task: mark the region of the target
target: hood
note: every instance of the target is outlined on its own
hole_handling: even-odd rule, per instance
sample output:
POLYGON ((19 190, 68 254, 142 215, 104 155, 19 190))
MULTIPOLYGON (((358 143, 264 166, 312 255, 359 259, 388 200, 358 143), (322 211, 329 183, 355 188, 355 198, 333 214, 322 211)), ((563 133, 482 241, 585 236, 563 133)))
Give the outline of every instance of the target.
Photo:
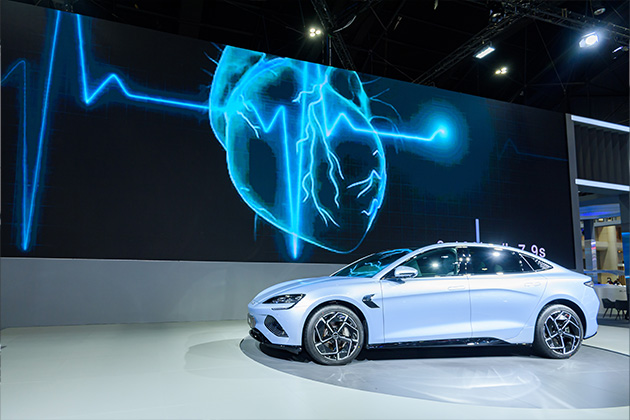
POLYGON ((252 303, 258 303, 275 296, 294 293, 306 293, 315 285, 319 285, 323 283, 330 283, 331 287, 338 283, 343 283, 343 285, 360 282, 364 282, 369 279, 358 277, 338 277, 325 276, 319 277, 301 279, 288 281, 277 284, 266 289, 261 292, 253 299, 252 303))

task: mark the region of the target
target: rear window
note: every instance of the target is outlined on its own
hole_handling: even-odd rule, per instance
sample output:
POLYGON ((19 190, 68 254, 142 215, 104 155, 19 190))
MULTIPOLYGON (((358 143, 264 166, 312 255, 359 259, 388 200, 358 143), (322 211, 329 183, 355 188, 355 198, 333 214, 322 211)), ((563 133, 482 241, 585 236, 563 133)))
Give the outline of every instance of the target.
POLYGON ((534 271, 539 271, 548 270, 552 268, 553 267, 549 264, 537 258, 536 258, 521 254, 521 257, 531 266, 534 271))
POLYGON ((466 265, 467 273, 473 275, 505 274, 510 273, 519 273, 531 271, 530 267, 520 258, 518 253, 514 251, 495 248, 480 247, 468 246, 468 261, 466 265))

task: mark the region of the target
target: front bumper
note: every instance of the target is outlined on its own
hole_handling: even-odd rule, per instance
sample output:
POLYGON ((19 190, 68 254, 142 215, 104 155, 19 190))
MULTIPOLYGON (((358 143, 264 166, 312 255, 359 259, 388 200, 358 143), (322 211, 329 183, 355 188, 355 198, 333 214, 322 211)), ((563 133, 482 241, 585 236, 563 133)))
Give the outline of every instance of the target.
POLYGON ((287 351, 296 354, 300 353, 302 350, 301 346, 282 345, 271 343, 260 331, 255 328, 251 328, 249 332, 250 336, 262 344, 274 348, 287 351))
POLYGON ((252 330, 256 330, 267 340, 262 342, 281 346, 302 347, 302 335, 304 308, 299 307, 301 302, 296 306, 289 309, 280 309, 275 305, 253 303, 248 306, 248 315, 247 317, 249 326, 252 330))

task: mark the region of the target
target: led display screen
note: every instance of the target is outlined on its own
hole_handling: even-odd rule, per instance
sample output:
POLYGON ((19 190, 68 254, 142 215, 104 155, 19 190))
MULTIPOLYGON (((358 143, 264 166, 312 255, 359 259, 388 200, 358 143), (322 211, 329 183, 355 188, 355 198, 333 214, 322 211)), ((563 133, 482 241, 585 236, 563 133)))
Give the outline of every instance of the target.
POLYGON ((387 249, 416 247, 440 241, 480 241, 517 246, 573 267, 573 242, 564 115, 256 52, 5 1, 2 16, 2 247, 4 256, 74 258, 198 260, 205 261, 348 262, 360 256, 387 249))

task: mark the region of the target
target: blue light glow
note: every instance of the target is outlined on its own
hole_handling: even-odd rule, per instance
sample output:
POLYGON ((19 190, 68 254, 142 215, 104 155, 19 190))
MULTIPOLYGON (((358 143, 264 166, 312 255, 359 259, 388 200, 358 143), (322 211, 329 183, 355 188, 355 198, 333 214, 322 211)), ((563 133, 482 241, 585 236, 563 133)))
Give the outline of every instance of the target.
POLYGON ((241 197, 258 215, 288 235, 293 259, 299 257, 299 239, 334 252, 351 252, 361 243, 371 227, 383 202, 387 175, 383 142, 389 140, 404 142, 414 151, 413 143, 430 143, 449 136, 448 120, 430 129, 401 132, 392 123, 390 129, 377 128, 371 123, 377 118, 371 114, 369 101, 381 99, 368 98, 356 73, 226 46, 215 72, 210 95, 211 103, 210 118, 213 131, 226 150, 230 177, 241 197), (261 159, 261 149, 270 154, 265 159, 268 165, 263 173, 251 173, 251 159, 261 159), (279 185, 274 194, 266 194, 260 179, 275 173, 279 185), (429 136, 417 135, 422 131, 429 131, 429 136))
POLYGON ((518 155, 526 156, 535 158, 566 162, 567 159, 530 153, 520 151, 511 139, 508 139, 501 150, 498 154, 498 158, 501 159, 505 154, 509 147, 518 155))
POLYGON ((20 230, 19 247, 24 251, 30 251, 35 236, 34 229, 43 176, 44 156, 49 130, 49 117, 59 56, 59 32, 74 29, 76 43, 79 93, 77 102, 87 107, 113 100, 105 94, 115 90, 136 106, 159 106, 181 111, 201 112, 208 116, 215 135, 226 151, 230 178, 243 200, 257 215, 285 233, 290 256, 299 259, 304 241, 333 252, 350 252, 359 246, 375 221, 384 199, 387 179, 384 143, 390 141, 407 151, 418 153, 436 161, 455 162, 467 151, 466 125, 462 115, 446 102, 423 109, 406 124, 395 124, 386 117, 372 114, 371 104, 378 103, 400 116, 395 107, 380 99, 381 93, 368 98, 358 74, 337 69, 230 47, 225 48, 217 65, 209 100, 204 102, 175 99, 173 94, 151 94, 134 89, 124 76, 110 72, 96 78, 90 72, 89 42, 85 41, 82 19, 79 15, 68 16, 56 10, 46 71, 42 73, 44 90, 39 92, 27 85, 29 66, 23 59, 17 62, 3 75, 2 84, 17 81, 22 97, 20 160, 20 230), (29 115, 27 98, 41 94, 41 115, 29 115), (259 159, 262 153, 269 161, 263 173, 251 173, 250 159, 259 159), (39 120, 37 136, 30 134, 33 119, 39 120), (254 148, 259 155, 249 155, 254 148), (63 24, 73 18, 73 24, 63 24))
MULTIPOLYGON (((27 84, 27 63, 21 59, 8 70, 2 79, 3 86, 19 68, 23 69, 20 75, 21 81, 19 88, 23 94, 22 105, 21 126, 22 138, 21 151, 22 155, 21 164, 21 214, 19 247, 24 251, 30 250, 34 233, 34 222, 42 179, 42 172, 44 149, 48 132, 48 114, 50 107, 51 88, 57 55, 59 33, 61 29, 61 21, 64 15, 56 10, 54 27, 47 71, 44 83, 44 88, 38 134, 35 148, 36 152, 33 172, 29 171, 29 141, 31 137, 28 123, 30 120, 27 115, 27 97, 31 94, 27 84)), ((82 94, 81 101, 88 106, 92 104, 107 91, 112 87, 117 87, 128 99, 137 102, 154 104, 204 112, 208 112, 208 104, 196 102, 174 100, 162 97, 136 93, 129 89, 119 76, 113 73, 108 74, 91 92, 85 55, 81 19, 80 15, 75 15, 76 31, 78 42, 78 49, 80 72, 80 85, 82 94)))

